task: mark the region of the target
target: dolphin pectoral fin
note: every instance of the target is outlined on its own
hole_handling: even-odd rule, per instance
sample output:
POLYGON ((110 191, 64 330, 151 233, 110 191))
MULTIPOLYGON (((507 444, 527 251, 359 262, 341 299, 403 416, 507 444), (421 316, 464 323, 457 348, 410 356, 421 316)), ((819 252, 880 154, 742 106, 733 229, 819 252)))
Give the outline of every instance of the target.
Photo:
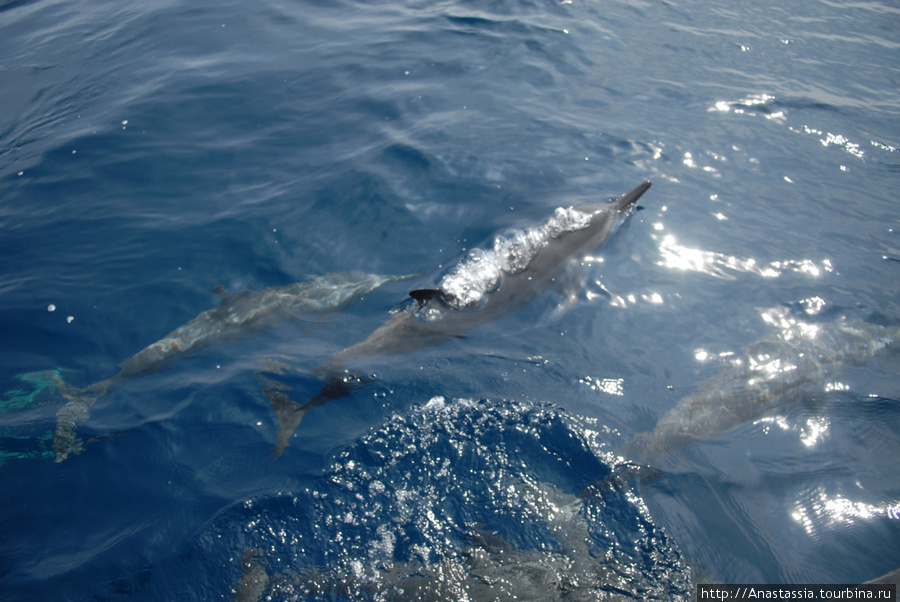
POLYGON ((53 449, 56 462, 63 462, 69 455, 82 453, 85 444, 76 434, 78 427, 90 418, 90 409, 97 400, 107 394, 117 381, 116 376, 99 382, 84 389, 79 389, 65 382, 59 377, 55 375, 54 380, 58 391, 68 401, 57 410, 57 424, 53 439, 53 449))
POLYGON ((566 315, 572 311, 577 304, 584 286, 581 268, 580 264, 572 262, 567 268, 557 288, 557 292, 562 299, 559 309, 559 314, 566 315))

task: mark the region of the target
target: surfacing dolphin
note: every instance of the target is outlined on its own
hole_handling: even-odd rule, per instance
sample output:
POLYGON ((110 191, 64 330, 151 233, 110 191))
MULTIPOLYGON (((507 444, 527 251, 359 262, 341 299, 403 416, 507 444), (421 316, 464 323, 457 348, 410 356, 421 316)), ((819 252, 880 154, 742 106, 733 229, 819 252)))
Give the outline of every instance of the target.
POLYGON ((416 275, 388 276, 353 271, 326 274, 288 285, 271 287, 261 291, 244 290, 230 293, 222 285, 212 290, 222 299, 217 306, 200 314, 190 321, 121 363, 118 374, 83 389, 78 389, 56 378, 57 388, 68 401, 58 411, 53 447, 58 462, 82 450, 83 445, 76 435, 76 428, 90 416, 89 410, 95 401, 123 381, 162 370, 181 357, 228 340, 240 339, 265 331, 292 317, 338 312, 377 288, 387 283, 411 278, 416 275))
MULTIPOLYGON (((312 370, 327 383, 314 398, 305 404, 298 404, 279 391, 269 388, 266 393, 279 415, 280 429, 274 455, 280 455, 308 409, 347 395, 363 381, 344 370, 350 362, 369 357, 401 354, 441 345, 479 326, 513 312, 560 284, 559 277, 569 268, 579 269, 583 257, 606 241, 623 215, 631 211, 635 203, 652 184, 646 181, 613 202, 557 209, 552 216, 540 224, 495 237, 490 248, 473 250, 433 288, 413 290, 410 295, 415 301, 398 311, 364 340, 343 350, 312 370)), ((577 299, 578 290, 570 289, 562 292, 570 308, 577 299)))
POLYGON ((763 313, 763 317, 776 326, 776 331, 748 345, 736 357, 730 358, 729 365, 710 378, 698 384, 696 388, 660 419, 651 432, 639 434, 618 451, 624 456, 648 459, 683 448, 695 441, 714 437, 767 415, 792 403, 798 403, 823 390, 826 384, 847 366, 860 365, 887 350, 900 348, 900 326, 882 326, 855 319, 842 318, 826 323, 805 322, 791 317, 785 311, 771 310, 763 313))

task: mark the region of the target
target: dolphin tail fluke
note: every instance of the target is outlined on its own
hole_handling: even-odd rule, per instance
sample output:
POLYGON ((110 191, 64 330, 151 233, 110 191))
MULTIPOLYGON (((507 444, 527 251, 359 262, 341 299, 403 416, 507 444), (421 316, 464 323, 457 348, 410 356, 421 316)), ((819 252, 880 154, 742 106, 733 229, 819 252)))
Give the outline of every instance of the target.
POLYGON ((54 382, 58 391, 67 401, 57 412, 57 423, 53 439, 53 449, 56 462, 61 462, 73 454, 80 454, 84 447, 84 442, 77 436, 76 432, 79 426, 88 420, 90 416, 90 409, 97 400, 107 394, 117 381, 116 377, 100 381, 84 389, 80 389, 67 383, 60 376, 54 375, 54 382))
POLYGON ((618 198, 614 202, 618 211, 626 211, 651 187, 652 183, 649 180, 642 183, 629 192, 618 198))
POLYGON ((372 380, 371 378, 357 376, 346 373, 329 379, 319 392, 308 402, 302 405, 292 400, 283 391, 270 387, 265 387, 262 392, 269 399, 278 420, 279 425, 276 444, 272 451, 272 455, 275 459, 281 455, 289 444, 290 439, 308 410, 327 403, 347 396, 372 380))
POLYGON ((291 437, 309 408, 294 401, 282 391, 268 388, 262 391, 269 400, 278 420, 278 431, 276 437, 276 443, 271 452, 273 459, 281 456, 288 445, 291 437))
POLYGON ((84 448, 84 443, 76 434, 77 428, 89 418, 90 412, 86 403, 70 401, 63 405, 57 412, 57 423, 53 438, 53 450, 56 462, 62 462, 71 455, 81 453, 84 448))
MULTIPOLYGON (((57 409, 56 424, 52 445, 55 462, 61 462, 71 455, 80 453, 84 448, 84 443, 77 435, 77 428, 90 417, 90 408, 98 398, 104 396, 117 381, 116 377, 99 382, 84 389, 79 388, 66 382, 60 369, 18 374, 17 379, 30 385, 32 390, 17 389, 9 392, 0 401, 0 411, 7 411, 11 409, 23 409, 34 405, 48 403, 47 396, 60 395, 66 401, 57 409)), ((51 401, 56 402, 58 398, 51 401)))

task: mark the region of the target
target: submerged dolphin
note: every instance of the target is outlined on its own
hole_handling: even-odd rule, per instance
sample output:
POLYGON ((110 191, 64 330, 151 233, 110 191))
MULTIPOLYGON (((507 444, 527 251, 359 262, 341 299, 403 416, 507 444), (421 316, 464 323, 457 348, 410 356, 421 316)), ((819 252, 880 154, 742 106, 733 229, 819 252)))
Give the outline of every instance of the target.
POLYGON ((243 338, 266 330, 291 317, 327 313, 340 311, 370 292, 386 283, 410 278, 415 275, 391 276, 376 275, 359 272, 338 272, 309 278, 304 281, 288 285, 271 287, 261 291, 244 290, 230 293, 220 286, 212 290, 222 299, 217 306, 200 314, 190 321, 121 363, 118 374, 83 389, 77 389, 57 378, 56 385, 68 402, 59 409, 53 447, 57 461, 63 461, 69 454, 81 452, 82 444, 75 434, 77 427, 89 417, 89 408, 98 398, 107 394, 112 387, 125 380, 162 370, 180 357, 229 340, 243 338))
POLYGON ((780 329, 748 345, 731 361, 729 366, 701 383, 660 420, 651 432, 639 434, 618 451, 623 455, 648 459, 683 448, 695 440, 708 439, 764 416, 792 401, 797 401, 814 393, 809 387, 822 387, 845 366, 860 365, 886 350, 900 348, 900 326, 881 326, 855 319, 841 319, 821 324, 804 322, 781 315, 775 319, 780 329))
MULTIPOLYGON (((304 405, 297 404, 275 389, 266 391, 281 420, 278 442, 273 454, 279 456, 308 409, 347 395, 362 381, 344 370, 350 362, 363 358, 399 354, 441 345, 476 327, 513 312, 559 284, 558 279, 569 266, 578 268, 583 257, 606 241, 622 215, 628 213, 652 183, 646 181, 613 202, 556 209, 554 215, 538 225, 497 236, 491 248, 474 250, 432 288, 415 290, 410 293, 415 302, 398 311, 364 340, 343 350, 313 369, 313 373, 327 383, 313 399, 304 405)), ((577 299, 577 290, 564 292, 569 306, 577 299)))

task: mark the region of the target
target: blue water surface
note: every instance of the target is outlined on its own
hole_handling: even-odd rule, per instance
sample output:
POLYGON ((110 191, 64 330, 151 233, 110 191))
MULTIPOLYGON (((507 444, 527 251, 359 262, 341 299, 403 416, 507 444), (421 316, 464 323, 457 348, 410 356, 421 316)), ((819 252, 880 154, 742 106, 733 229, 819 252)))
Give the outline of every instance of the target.
POLYGON ((0 3, 0 407, 0 595, 4 600, 395 599, 690 599, 695 583, 857 583, 900 568, 900 363, 889 350, 858 366, 837 362, 752 420, 652 458, 629 458, 617 451, 758 339, 787 322, 826 327, 847 318, 893 328, 900 320, 900 95, 900 9, 891 2, 814 1, 745 3, 492 0, 390 3, 310 0, 230 2, 39 0, 0 3), (431 286, 468 251, 506 229, 535 225, 561 207, 606 201, 649 179, 654 184, 609 242, 584 260, 578 306, 565 312, 555 292, 443 346, 359 363, 371 382, 306 414, 281 458, 270 457, 279 422, 266 391, 277 390, 302 405, 324 385, 309 370, 380 326, 411 289, 431 286), (421 276, 385 285, 341 313, 295 317, 260 335, 208 348, 153 374, 125 381, 97 400, 77 431, 85 450, 56 463, 52 440, 66 383, 77 389, 113 376, 119 363, 219 302, 212 288, 259 290, 341 270, 421 276))

